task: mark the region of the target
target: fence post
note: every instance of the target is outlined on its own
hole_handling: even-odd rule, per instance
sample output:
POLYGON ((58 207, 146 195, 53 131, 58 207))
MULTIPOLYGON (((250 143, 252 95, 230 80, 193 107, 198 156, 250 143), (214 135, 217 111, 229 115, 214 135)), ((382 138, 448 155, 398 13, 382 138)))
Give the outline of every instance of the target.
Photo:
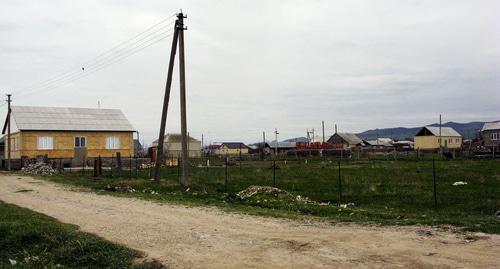
POLYGON ((228 164, 227 155, 225 158, 225 176, 224 191, 225 192, 227 193, 227 189, 228 177, 228 164))
POLYGON ((132 170, 133 172, 132 167, 132 157, 133 156, 129 155, 129 178, 132 179, 132 170))
POLYGON ((276 187, 276 162, 277 161, 273 160, 273 187, 276 187))
POLYGON ((112 179, 113 175, 113 163, 114 155, 113 153, 111 159, 110 172, 110 176, 112 179))
POLYGON ((82 177, 84 177, 85 173, 85 169, 84 171, 85 167, 85 158, 83 158, 82 163, 82 177))
POLYGON ((435 161, 434 157, 432 161, 433 169, 433 188, 434 204, 434 210, 437 210, 437 201, 436 184, 436 174, 435 165, 435 161))
POLYGON ((342 192, 341 171, 341 163, 339 159, 338 162, 338 179, 339 195, 339 200, 338 204, 340 205, 342 200, 342 192))
POLYGON ((179 184, 181 180, 181 176, 180 169, 182 160, 181 159, 179 155, 178 154, 177 163, 177 173, 179 184))

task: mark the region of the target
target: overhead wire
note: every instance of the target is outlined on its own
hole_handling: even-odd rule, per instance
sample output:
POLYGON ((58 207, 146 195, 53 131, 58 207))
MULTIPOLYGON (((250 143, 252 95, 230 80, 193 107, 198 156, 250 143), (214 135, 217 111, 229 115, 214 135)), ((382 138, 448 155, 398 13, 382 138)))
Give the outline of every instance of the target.
POLYGON ((129 50, 125 51, 116 57, 109 59, 105 62, 93 67, 88 71, 82 71, 81 73, 75 74, 59 81, 55 84, 47 85, 32 91, 22 93, 17 96, 24 96, 28 94, 31 94, 39 90, 43 90, 49 88, 52 90, 61 87, 70 83, 88 76, 101 70, 109 66, 117 63, 147 48, 173 35, 173 31, 171 30, 154 36, 129 50))
MULTIPOLYGON (((155 34, 169 26, 173 24, 175 21, 169 23, 164 25, 161 25, 173 18, 177 14, 174 14, 166 18, 165 18, 132 37, 122 42, 108 50, 85 62, 78 67, 72 68, 65 72, 51 78, 38 83, 33 84, 29 86, 21 88, 17 93, 20 93, 35 89, 42 88, 49 85, 54 84, 73 76, 74 74, 79 72, 85 66, 93 66, 104 61, 112 60, 116 57, 120 57, 117 53, 121 55, 119 52, 124 52, 124 50, 128 50, 136 48, 138 43, 144 44, 146 42, 139 42, 150 36, 155 34), (159 29, 157 29, 151 32, 155 27, 159 29), (131 48, 131 46, 135 46, 131 48)), ((167 32, 163 32, 159 34, 164 34, 167 32)))

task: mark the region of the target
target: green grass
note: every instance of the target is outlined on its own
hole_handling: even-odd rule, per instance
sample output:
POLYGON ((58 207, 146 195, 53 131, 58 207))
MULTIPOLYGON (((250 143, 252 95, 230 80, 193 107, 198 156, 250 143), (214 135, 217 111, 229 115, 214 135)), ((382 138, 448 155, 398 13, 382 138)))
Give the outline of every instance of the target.
POLYGON ((162 174, 164 179, 158 184, 148 180, 148 170, 119 173, 115 171, 112 178, 107 174, 99 179, 94 179, 89 175, 74 174, 50 176, 45 178, 56 182, 89 188, 95 192, 130 197, 137 197, 156 201, 194 205, 212 205, 227 209, 262 215, 288 217, 316 216, 335 222, 350 222, 392 225, 406 225, 415 224, 436 225, 449 224, 469 230, 500 234, 500 223, 494 212, 500 210, 500 160, 466 160, 436 161, 436 176, 437 210, 434 210, 433 181, 432 161, 428 159, 423 161, 409 160, 344 160, 341 164, 342 203, 353 202, 356 206, 352 208, 340 208, 335 205, 339 203, 339 190, 338 165, 336 160, 318 159, 278 161, 275 180, 277 187, 292 193, 288 196, 278 195, 257 195, 249 199, 241 200, 234 194, 252 185, 273 185, 272 161, 247 161, 228 168, 228 183, 225 185, 225 169, 220 161, 211 160, 212 168, 198 167, 202 162, 193 161, 190 169, 192 186, 188 192, 179 186, 179 168, 164 168, 162 174), (108 185, 134 188, 135 192, 105 190, 108 185), (295 195, 306 197, 318 203, 313 204, 296 201, 295 195), (452 186, 455 181, 464 181, 469 184, 463 186, 452 186))
POLYGON ((16 206, 0 202, 0 268, 163 268, 157 263, 132 264, 133 259, 141 257, 139 252, 106 241, 96 236, 79 231, 75 226, 61 223, 50 217, 16 206), (15 261, 16 265, 12 266, 10 260, 15 261))

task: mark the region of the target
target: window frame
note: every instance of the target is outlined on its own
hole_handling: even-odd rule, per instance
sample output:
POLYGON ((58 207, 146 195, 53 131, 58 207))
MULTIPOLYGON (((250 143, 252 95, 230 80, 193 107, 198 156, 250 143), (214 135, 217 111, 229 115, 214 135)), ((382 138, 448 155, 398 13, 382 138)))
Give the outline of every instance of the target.
POLYGON ((117 150, 121 149, 121 141, 119 136, 111 135, 112 136, 107 136, 105 139, 105 148, 108 149, 113 150, 117 150))
POLYGON ((54 150, 54 137, 52 136, 37 136, 37 150, 54 150), (47 144, 48 145, 47 141, 51 141, 50 146, 51 147, 46 147, 43 145, 45 147, 41 147, 43 146, 40 144, 47 144), (41 138, 42 139, 48 139, 46 140, 41 142, 41 138), (50 140, 48 140, 49 139, 50 137, 50 140))
POLYGON ((74 136, 74 148, 86 148, 87 137, 85 136, 74 136), (80 139, 80 144, 78 147, 76 144, 76 140, 79 139, 80 139), (82 137, 84 140, 84 144, 86 145, 82 146, 81 145, 81 141, 82 137))
POLYGON ((496 140, 500 140, 500 133, 491 133, 491 137, 490 135, 491 140, 496 141, 496 140))

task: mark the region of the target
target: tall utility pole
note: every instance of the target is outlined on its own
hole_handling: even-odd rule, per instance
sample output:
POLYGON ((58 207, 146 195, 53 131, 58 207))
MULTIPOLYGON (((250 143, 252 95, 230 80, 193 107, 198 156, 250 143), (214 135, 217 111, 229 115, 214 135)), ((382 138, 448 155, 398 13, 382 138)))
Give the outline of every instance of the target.
POLYGON ((262 151, 262 159, 264 159, 265 155, 265 146, 266 142, 265 135, 265 131, 263 131, 262 136, 263 134, 263 138, 262 151))
POLYGON ((441 131, 442 127, 442 117, 440 113, 439 118, 439 150, 441 155, 443 151, 442 150, 442 135, 441 131))
POLYGON ((275 128, 275 138, 276 142, 275 147, 275 155, 279 154, 278 153, 278 137, 279 131, 278 133, 277 128, 275 128))
POLYGON ((337 134, 337 124, 335 124, 335 134, 337 134))
POLYGON ((182 170, 183 172, 181 180, 181 185, 186 187, 190 185, 189 172, 188 144, 187 129, 186 95, 185 74, 185 65, 184 42, 184 30, 188 29, 184 27, 183 20, 186 16, 181 12, 177 16, 179 36, 179 60, 180 82, 180 98, 181 120, 182 151, 182 170))
POLYGON ((174 26, 174 32, 168 69, 167 74, 167 79, 165 89, 164 98, 160 128, 159 137, 158 139, 157 150, 154 180, 159 183, 161 176, 161 166, 163 162, 163 152, 165 131, 167 115, 170 95, 174 62, 177 47, 179 32, 179 22, 177 19, 174 26))
POLYGON ((8 128, 7 136, 8 144, 8 157, 7 168, 10 172, 11 168, 11 94, 7 94, 8 110, 7 118, 8 128))
POLYGON ((325 134, 324 125, 324 121, 322 121, 322 142, 324 145, 325 141, 325 134))

